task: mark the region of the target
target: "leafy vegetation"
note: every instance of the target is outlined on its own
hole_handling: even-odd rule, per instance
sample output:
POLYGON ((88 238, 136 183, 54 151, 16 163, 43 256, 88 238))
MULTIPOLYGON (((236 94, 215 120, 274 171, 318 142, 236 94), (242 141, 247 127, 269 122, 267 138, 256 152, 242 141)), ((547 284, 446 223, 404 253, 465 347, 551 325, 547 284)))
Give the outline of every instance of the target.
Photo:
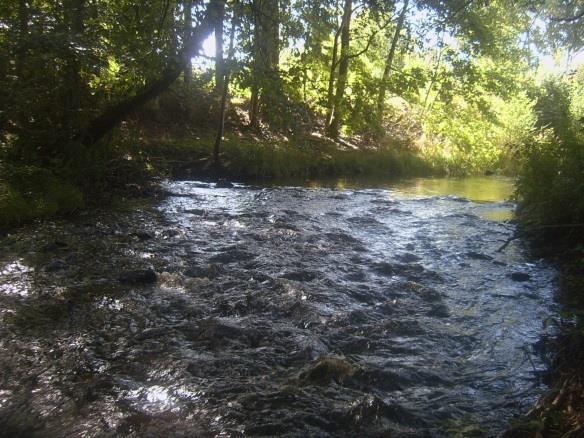
POLYGON ((556 237, 568 237, 572 244, 575 240, 581 240, 581 228, 584 222, 584 199, 582 195, 584 188, 584 135, 582 123, 584 115, 583 109, 584 83, 584 67, 565 78, 550 78, 543 85, 535 107, 538 115, 538 124, 540 129, 520 151, 522 157, 517 189, 522 206, 520 217, 525 227, 537 230, 540 235, 548 235, 556 237))
POLYGON ((0 5, 0 101, 0 149, 3 223, 15 223, 27 218, 74 211, 115 188, 119 191, 181 162, 195 171, 221 170, 244 178, 359 174, 391 177, 426 174, 462 175, 521 170, 519 194, 525 205, 523 216, 536 223, 579 223, 582 207, 577 194, 581 160, 582 74, 576 72, 569 78, 546 78, 537 67, 537 59, 545 50, 558 54, 581 47, 581 7, 550 0, 542 3, 437 1, 374 2, 351 0, 174 1, 40 0, 11 0, 0 5), (551 217, 557 214, 559 198, 569 201, 571 217, 551 217))

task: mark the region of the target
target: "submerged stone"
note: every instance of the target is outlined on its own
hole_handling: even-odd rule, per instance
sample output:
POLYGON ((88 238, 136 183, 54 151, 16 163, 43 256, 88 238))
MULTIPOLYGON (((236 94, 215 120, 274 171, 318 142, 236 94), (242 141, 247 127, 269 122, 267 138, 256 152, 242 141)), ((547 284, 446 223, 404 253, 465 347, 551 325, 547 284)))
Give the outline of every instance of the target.
POLYGON ((223 252, 211 257, 209 260, 212 262, 227 263, 231 263, 239 261, 246 261, 252 259, 256 257, 255 255, 246 251, 240 250, 230 250, 232 251, 223 252))
POLYGON ((194 266, 190 267, 184 271, 184 275, 188 277, 195 278, 205 278, 212 279, 216 278, 225 271, 218 265, 212 264, 213 265, 199 266, 194 266))
POLYGON ((224 180, 221 180, 216 183, 215 188, 233 188, 234 186, 234 184, 228 181, 224 180))
POLYGON ((57 240, 56 241, 48 243, 42 247, 42 251, 45 252, 55 252, 62 249, 66 249, 68 246, 67 242, 57 240))
POLYGON ((300 375, 300 379, 308 383, 318 384, 323 385, 328 384, 333 381, 339 384, 342 384, 344 380, 353 375, 358 369, 357 367, 348 362, 345 358, 334 356, 327 356, 320 359, 307 370, 300 375))
POLYGON ((386 262, 376 264, 373 268, 373 270, 377 273, 384 276, 391 276, 399 274, 395 267, 391 264, 386 262))
POLYGON ((139 270, 123 272, 119 277, 119 281, 123 283, 134 284, 151 284, 156 283, 157 279, 157 275, 154 270, 150 269, 145 269, 143 270, 139 270))
POLYGON ((64 261, 60 260, 56 260, 47 265, 46 270, 48 272, 54 272, 67 269, 67 265, 64 261))
POLYGON ((146 231, 138 231, 134 233, 134 236, 143 241, 146 240, 152 239, 154 238, 154 234, 151 233, 146 231))
POLYGON ((467 257, 477 260, 491 260, 494 258, 488 255, 472 251, 470 251, 466 253, 467 257))
POLYGON ((282 275, 282 279, 283 278, 290 280, 302 282, 308 282, 314 280, 317 276, 318 275, 314 272, 310 271, 292 271, 294 272, 289 272, 282 275))
POLYGON ((525 282, 530 280, 531 279, 531 275, 527 273, 521 272, 513 272, 508 275, 513 281, 520 282, 525 282))
POLYGON ((432 306, 432 307, 427 313, 428 316, 440 318, 445 318, 450 316, 450 314, 449 310, 447 306, 443 304, 437 304, 439 305, 432 306))

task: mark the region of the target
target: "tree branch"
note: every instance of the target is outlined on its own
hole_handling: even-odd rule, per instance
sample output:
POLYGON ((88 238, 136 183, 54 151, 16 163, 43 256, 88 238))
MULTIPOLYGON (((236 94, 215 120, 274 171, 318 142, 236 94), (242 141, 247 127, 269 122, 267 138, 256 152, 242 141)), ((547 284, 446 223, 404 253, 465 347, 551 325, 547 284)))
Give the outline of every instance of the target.
POLYGON ((158 78, 149 83, 133 96, 107 108, 97 117, 88 123, 84 130, 76 134, 73 139, 82 141, 85 145, 91 145, 98 141, 133 111, 142 105, 156 97, 171 86, 178 78, 184 69, 186 64, 199 50, 206 37, 213 32, 215 19, 217 0, 212 0, 207 8, 205 14, 198 27, 194 28, 178 58, 171 61, 158 78))

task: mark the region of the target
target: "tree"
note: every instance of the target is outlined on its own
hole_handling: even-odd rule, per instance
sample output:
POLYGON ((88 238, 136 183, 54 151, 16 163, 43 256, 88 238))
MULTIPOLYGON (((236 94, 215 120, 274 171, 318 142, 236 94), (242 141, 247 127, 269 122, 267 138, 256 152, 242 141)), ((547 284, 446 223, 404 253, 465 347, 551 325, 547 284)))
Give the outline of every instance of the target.
POLYGON ((409 0, 405 0, 400 14, 398 20, 390 46, 386 60, 383 75, 380 82, 377 103, 377 114, 380 123, 382 119, 385 102, 385 96, 387 87, 387 83, 392 67, 396 50, 405 19, 406 13, 408 8, 409 0))
POLYGON ((232 20, 231 28, 229 36, 229 43, 227 63, 227 68, 222 69, 223 76, 221 79, 222 88, 221 101, 218 120, 218 126, 213 149, 213 167, 218 170, 221 166, 220 157, 221 146, 224 134, 225 120, 225 114, 228 102, 229 84, 234 56, 234 50, 235 32, 238 19, 236 11, 234 9, 232 20))
POLYGON ((176 56, 171 58, 159 77, 153 80, 134 95, 105 109, 99 116, 89 122, 83 131, 77 134, 76 138, 87 144, 92 144, 100 139, 133 111, 145 103, 156 97, 169 88, 179 77, 192 58, 200 49, 203 42, 214 30, 217 18, 220 14, 219 4, 222 0, 211 0, 199 25, 194 28, 185 42, 183 50, 176 56))
POLYGON ((343 15, 341 25, 341 50, 339 64, 338 77, 336 91, 330 110, 331 114, 331 120, 328 129, 328 134, 334 138, 338 138, 340 126, 344 115, 344 96, 349 66, 350 35, 350 31, 352 12, 352 0, 344 0, 343 15))
POLYGON ((225 9, 225 0, 219 0, 217 4, 217 13, 215 19, 214 31, 215 41, 215 90, 218 95, 221 95, 223 88, 223 82, 225 74, 224 71, 223 48, 225 9))
POLYGON ((278 0, 252 0, 252 9, 254 30, 253 37, 253 54, 252 83, 250 107, 250 126, 256 130, 259 126, 261 107, 267 107, 270 112, 274 110, 280 94, 279 65, 279 31, 280 19, 278 0))
MULTIPOLYGON (((185 27, 184 38, 187 39, 192 31, 192 7, 193 5, 191 0, 186 0, 183 6, 184 10, 184 21, 185 27)), ((192 62, 189 58, 185 63, 184 76, 184 80, 185 84, 190 85, 192 81, 192 62)))

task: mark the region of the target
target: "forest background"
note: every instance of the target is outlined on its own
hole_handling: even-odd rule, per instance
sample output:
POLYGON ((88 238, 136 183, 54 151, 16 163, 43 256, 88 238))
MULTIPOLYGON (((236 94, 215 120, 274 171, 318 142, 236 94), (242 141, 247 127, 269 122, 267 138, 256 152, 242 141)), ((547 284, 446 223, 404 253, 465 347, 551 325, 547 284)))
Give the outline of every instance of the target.
POLYGON ((584 118, 583 3, 550 1, 411 0, 393 1, 323 0, 180 1, 164 0, 8 0, 0 5, 0 217, 3 227, 35 218, 73 212, 88 204, 103 203, 114 192, 145 191, 142 181, 180 168, 204 174, 220 172, 234 177, 259 178, 365 175, 389 178, 426 175, 512 174, 518 176, 517 197, 530 227, 581 223, 584 216, 582 122, 584 118))

